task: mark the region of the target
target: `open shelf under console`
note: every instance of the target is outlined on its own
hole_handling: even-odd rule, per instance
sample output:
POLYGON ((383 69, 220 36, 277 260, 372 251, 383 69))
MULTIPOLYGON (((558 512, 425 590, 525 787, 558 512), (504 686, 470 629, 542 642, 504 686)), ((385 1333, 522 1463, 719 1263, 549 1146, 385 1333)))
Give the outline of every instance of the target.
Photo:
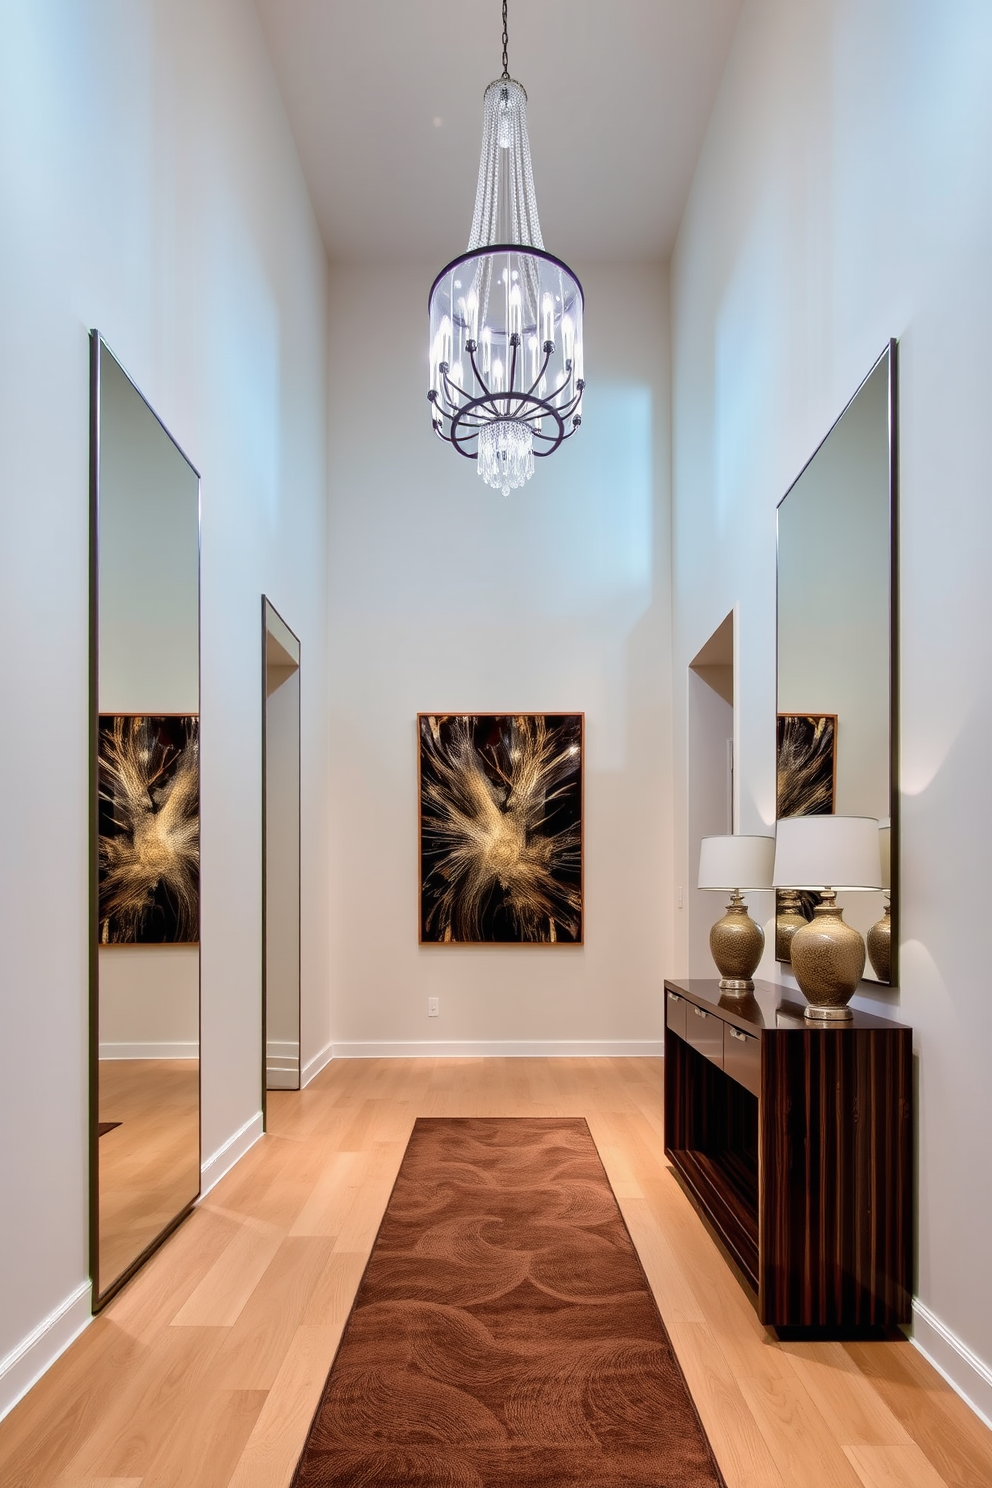
POLYGON ((890 1328, 910 1320, 912 1255, 912 1030, 860 1012, 844 1024, 812 1025, 782 987, 757 982, 754 998, 721 1001, 716 980, 666 981, 665 1153, 754 1292, 761 1321, 773 1327, 845 1333, 890 1328))

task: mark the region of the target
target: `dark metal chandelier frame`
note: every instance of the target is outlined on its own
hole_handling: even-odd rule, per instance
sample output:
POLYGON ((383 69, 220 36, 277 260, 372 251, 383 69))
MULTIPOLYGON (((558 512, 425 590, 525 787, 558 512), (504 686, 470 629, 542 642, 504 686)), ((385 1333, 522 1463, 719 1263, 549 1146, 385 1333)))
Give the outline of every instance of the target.
MULTIPOLYGON (((509 338, 512 354, 507 388, 496 390, 489 387, 476 360, 477 342, 470 339, 464 343, 475 379, 483 393, 474 397, 451 380, 449 363, 441 362, 438 369, 443 378, 444 398, 435 387, 429 390, 428 397, 435 409, 434 428, 439 437, 451 444, 465 457, 476 460, 478 451, 464 447, 469 441, 477 440, 480 429, 495 419, 531 424, 533 420, 548 416, 554 421, 556 431, 552 436, 532 428, 533 437, 544 442, 547 447, 533 449, 534 458, 547 457, 580 427, 582 419, 575 411, 580 403, 585 384, 583 379, 576 379, 574 397, 561 407, 552 402, 569 386, 572 361, 566 361, 564 378, 559 386, 542 398, 535 393, 546 373, 555 349, 555 341, 543 341, 541 348, 544 359, 529 388, 517 388, 516 379, 522 335, 514 332, 509 338), (443 432, 446 419, 451 433, 443 432)), ((569 273, 583 296, 581 284, 562 260, 542 250, 517 244, 501 244, 487 247, 483 256, 477 250, 464 253, 442 268, 432 285, 429 302, 442 278, 462 264, 505 252, 540 259, 569 273)))

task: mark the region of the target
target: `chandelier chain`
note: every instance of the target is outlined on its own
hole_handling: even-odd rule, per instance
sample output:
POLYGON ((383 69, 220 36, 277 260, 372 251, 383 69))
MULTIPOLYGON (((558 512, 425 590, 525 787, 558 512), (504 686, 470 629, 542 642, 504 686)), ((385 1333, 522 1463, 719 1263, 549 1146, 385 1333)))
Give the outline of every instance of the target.
POLYGON ((507 12, 508 0, 502 0, 502 23, 503 27, 502 34, 502 55, 503 69, 502 78, 508 80, 510 76, 508 69, 508 35, 507 12))

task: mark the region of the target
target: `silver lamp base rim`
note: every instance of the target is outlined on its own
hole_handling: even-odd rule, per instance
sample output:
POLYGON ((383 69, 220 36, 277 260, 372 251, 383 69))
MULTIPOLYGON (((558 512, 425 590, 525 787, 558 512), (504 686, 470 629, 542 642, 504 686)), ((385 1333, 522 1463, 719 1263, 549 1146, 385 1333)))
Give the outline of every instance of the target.
POLYGON ((820 1006, 809 1004, 804 1011, 804 1015, 807 1020, 815 1022, 828 1021, 847 1021, 853 1019, 853 1013, 848 1006, 820 1006))
POLYGON ((754 981, 749 978, 745 979, 735 978, 720 978, 719 987, 721 993, 741 996, 752 993, 754 989, 754 981))

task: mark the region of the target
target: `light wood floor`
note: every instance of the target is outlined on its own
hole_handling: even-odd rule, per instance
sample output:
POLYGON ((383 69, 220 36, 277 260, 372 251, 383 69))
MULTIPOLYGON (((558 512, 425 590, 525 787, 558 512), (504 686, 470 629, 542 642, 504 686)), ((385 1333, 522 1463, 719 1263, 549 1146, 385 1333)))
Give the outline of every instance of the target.
POLYGON ((100 1287, 105 1290, 198 1193, 200 1150, 198 1091, 199 1063, 196 1059, 99 1060, 99 1120, 121 1123, 98 1140, 100 1211, 100 1287))
POLYGON ((304 1091, 269 1094, 270 1130, 0 1426, 0 1480, 4 1488, 279 1488, 288 1483, 416 1115, 586 1115, 730 1488, 987 1488, 992 1482, 992 1436, 909 1344, 777 1344, 759 1325, 752 1307, 666 1165, 662 1153, 661 1062, 649 1060, 336 1061, 304 1091))

